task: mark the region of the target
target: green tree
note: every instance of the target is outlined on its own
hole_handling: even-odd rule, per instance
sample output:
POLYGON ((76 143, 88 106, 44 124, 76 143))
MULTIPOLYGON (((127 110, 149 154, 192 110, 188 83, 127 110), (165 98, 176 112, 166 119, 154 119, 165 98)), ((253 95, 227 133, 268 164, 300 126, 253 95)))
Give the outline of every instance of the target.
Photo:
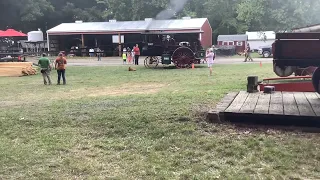
MULTIPOLYGON (((2 0, 0 3, 0 29, 13 28, 20 30, 27 31, 38 29, 46 30, 64 22, 74 22, 75 20, 92 21, 105 21, 109 19, 116 19, 120 21, 127 20, 142 20, 145 18, 155 18, 161 12, 166 9, 175 8, 169 5, 172 2, 183 4, 178 0, 150 0, 148 1, 142 0, 50 0, 2 0)), ((244 33, 245 31, 282 30, 289 30, 296 27, 319 23, 318 17, 320 14, 318 10, 320 7, 320 0, 188 0, 183 9, 175 14, 172 18, 180 18, 184 16, 199 17, 208 17, 215 34, 229 34, 244 33)))
MULTIPOLYGON (((310 15, 310 10, 312 5, 316 2, 312 0, 242 0, 237 7, 237 20, 245 23, 249 30, 273 30, 278 31, 289 30, 295 27, 302 26, 312 23, 313 19, 310 15)), ((311 12, 315 12, 318 10, 314 9, 311 12)))
POLYGON ((205 6, 204 10, 206 15, 203 15, 208 17, 210 21, 215 33, 224 34, 230 34, 239 33, 243 31, 244 27, 243 28, 243 23, 237 20, 236 18, 237 14, 236 11, 237 5, 239 0, 207 0, 204 5, 205 6))

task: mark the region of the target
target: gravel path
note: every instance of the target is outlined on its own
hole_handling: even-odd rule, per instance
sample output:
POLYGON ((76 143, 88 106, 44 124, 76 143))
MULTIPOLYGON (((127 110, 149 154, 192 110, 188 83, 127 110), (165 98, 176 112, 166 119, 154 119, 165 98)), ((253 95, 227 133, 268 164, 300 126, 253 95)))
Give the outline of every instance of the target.
MULTIPOLYGON (((117 66, 122 65, 122 59, 119 57, 106 57, 102 58, 102 61, 99 61, 98 62, 96 58, 78 58, 80 59, 74 58, 69 58, 68 61, 68 66, 117 66)), ((240 64, 244 63, 244 58, 233 58, 223 57, 219 57, 215 60, 215 64, 240 64)), ((261 63, 259 62, 266 63, 272 63, 272 59, 270 58, 257 58, 253 60, 255 61, 253 62, 246 62, 249 63, 261 63)), ((37 63, 37 59, 35 58, 28 58, 27 60, 32 62, 37 63)), ((145 58, 146 57, 140 57, 140 59, 139 64, 142 65, 145 58)), ((49 58, 52 60, 55 58, 49 58)))

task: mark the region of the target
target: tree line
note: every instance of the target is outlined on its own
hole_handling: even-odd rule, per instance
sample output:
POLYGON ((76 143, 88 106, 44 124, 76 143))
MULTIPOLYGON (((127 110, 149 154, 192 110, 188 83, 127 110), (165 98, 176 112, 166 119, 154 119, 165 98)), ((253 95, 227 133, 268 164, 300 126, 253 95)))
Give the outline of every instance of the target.
MULTIPOLYGON (((87 0, 2 0, 0 3, 0 29, 12 28, 26 32, 39 29, 45 31, 63 22, 73 22, 77 20, 88 21, 108 21, 109 19, 126 20, 142 20, 145 18, 155 18, 161 11, 174 8, 174 5, 181 5, 184 0, 87 0)), ((174 13, 172 18, 180 18, 184 16, 197 17, 204 17, 208 18, 215 34, 232 34, 243 33, 246 31, 260 31, 269 30, 278 31, 289 30, 293 28, 319 23, 318 19, 320 4, 320 0, 185 0, 186 2, 180 12, 174 13)))

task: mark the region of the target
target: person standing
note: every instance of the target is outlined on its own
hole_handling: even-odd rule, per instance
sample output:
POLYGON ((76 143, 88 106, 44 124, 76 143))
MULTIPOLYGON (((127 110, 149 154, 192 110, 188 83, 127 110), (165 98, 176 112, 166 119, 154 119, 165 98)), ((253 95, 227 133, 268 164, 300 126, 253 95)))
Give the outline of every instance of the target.
POLYGON ((102 52, 100 48, 97 48, 97 53, 98 61, 101 61, 102 52))
POLYGON ((128 46, 127 50, 127 54, 128 64, 131 64, 132 58, 132 53, 130 48, 128 46))
POLYGON ((127 58, 127 51, 125 47, 123 50, 122 56, 123 62, 123 64, 126 64, 127 58))
POLYGON ((133 47, 131 52, 132 60, 132 64, 135 64, 135 57, 134 48, 136 47, 133 47))
POLYGON ((139 61, 140 51, 138 44, 136 44, 136 46, 134 48, 135 61, 135 65, 139 65, 139 61))
POLYGON ((60 85, 61 76, 63 80, 63 85, 66 85, 65 71, 66 67, 67 61, 63 54, 61 52, 55 62, 55 68, 57 71, 58 76, 58 80, 57 85, 60 85))
POLYGON ((41 69, 41 73, 43 77, 44 84, 47 85, 49 83, 50 86, 52 84, 50 76, 51 68, 50 61, 47 57, 45 53, 43 53, 41 58, 39 59, 38 64, 39 65, 41 69))
POLYGON ((247 43, 247 47, 245 51, 245 58, 244 62, 247 62, 248 58, 250 62, 251 60, 253 63, 253 60, 251 56, 251 50, 250 45, 251 44, 247 43))
POLYGON ((94 50, 95 49, 91 48, 90 47, 89 52, 90 57, 94 57, 94 50))
POLYGON ((215 56, 215 54, 213 48, 210 48, 208 54, 207 52, 206 56, 208 67, 210 70, 210 76, 212 76, 212 70, 213 72, 212 67, 214 62, 215 56))

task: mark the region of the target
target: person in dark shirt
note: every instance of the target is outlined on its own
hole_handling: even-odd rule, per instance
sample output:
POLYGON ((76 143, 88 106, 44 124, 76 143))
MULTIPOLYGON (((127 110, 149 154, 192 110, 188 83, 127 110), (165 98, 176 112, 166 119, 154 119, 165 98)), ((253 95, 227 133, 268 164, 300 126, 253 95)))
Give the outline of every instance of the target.
POLYGON ((47 85, 49 83, 50 86, 52 84, 51 80, 50 75, 51 68, 50 61, 47 57, 46 54, 42 54, 42 57, 39 59, 38 64, 39 65, 41 69, 41 73, 43 77, 44 84, 47 85))
POLYGON ((245 51, 245 58, 244 62, 247 62, 248 58, 250 62, 251 60, 253 63, 253 60, 251 56, 251 49, 249 43, 247 43, 247 47, 245 51))
POLYGON ((97 53, 98 61, 101 61, 102 54, 102 50, 99 48, 97 48, 97 53))
POLYGON ((60 85, 61 75, 62 77, 64 86, 65 84, 66 86, 66 79, 65 74, 67 61, 63 54, 61 52, 55 62, 55 69, 57 69, 58 79, 58 81, 57 85, 60 85))

